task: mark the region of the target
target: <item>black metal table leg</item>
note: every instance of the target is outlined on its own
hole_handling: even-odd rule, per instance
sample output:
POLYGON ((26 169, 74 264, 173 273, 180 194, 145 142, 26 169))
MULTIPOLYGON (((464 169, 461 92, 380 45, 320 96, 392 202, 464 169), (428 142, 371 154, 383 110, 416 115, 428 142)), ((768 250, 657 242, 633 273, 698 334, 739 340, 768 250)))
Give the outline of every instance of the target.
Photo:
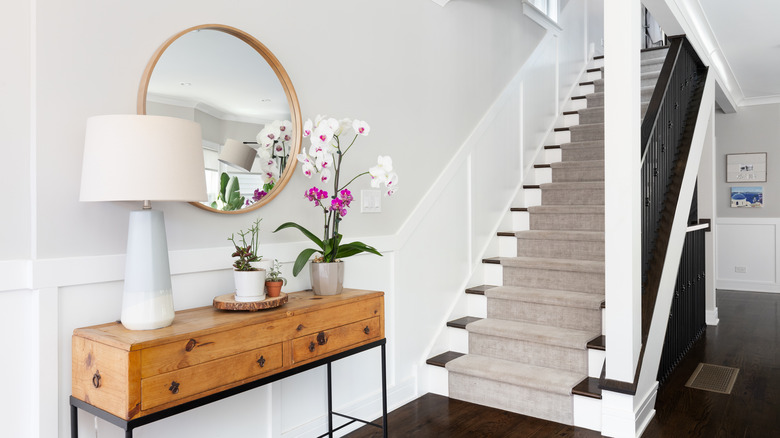
POLYGON ((71 438, 78 438, 78 414, 76 406, 72 404, 70 406, 70 420, 71 434, 71 438))
POLYGON ((387 401, 386 362, 386 345, 382 343, 381 348, 381 358, 382 380, 382 392, 383 414, 383 437, 386 438, 388 437, 388 424, 387 401))
POLYGON ((332 383, 331 362, 327 362, 327 390, 328 412, 328 434, 329 438, 333 438, 333 417, 332 394, 332 383))

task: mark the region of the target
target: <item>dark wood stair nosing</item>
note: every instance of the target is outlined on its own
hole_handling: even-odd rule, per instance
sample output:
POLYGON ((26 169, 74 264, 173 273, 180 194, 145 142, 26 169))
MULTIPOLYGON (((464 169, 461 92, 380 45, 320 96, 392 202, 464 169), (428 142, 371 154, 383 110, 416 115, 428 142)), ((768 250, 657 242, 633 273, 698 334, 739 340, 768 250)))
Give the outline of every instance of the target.
POLYGON ((572 110, 568 111, 564 111, 563 114, 564 115, 579 115, 579 110, 572 110))
POLYGON ((554 128, 554 132, 565 132, 570 131, 570 128, 568 127, 556 127, 558 128, 554 128))
POLYGON ((477 286, 474 286, 466 289, 465 292, 466 294, 481 295, 485 295, 485 291, 497 287, 499 287, 495 285, 481 285, 477 286))
POLYGON ((597 55, 592 58, 595 60, 597 60, 604 59, 604 55, 597 55))
POLYGON ((500 258, 498 257, 492 257, 490 258, 486 258, 482 259, 482 262, 486 264, 499 264, 500 266, 500 258))
POLYGON ((426 360, 426 364, 441 367, 445 367, 446 363, 459 357, 460 357, 466 354, 462 353, 451 351, 447 351, 447 352, 434 356, 426 360))
POLYGON ((511 207, 510 210, 512 212, 528 212, 528 207, 511 207))
POLYGON ((603 69, 600 67, 595 67, 597 68, 593 68, 587 69, 587 73, 598 72, 599 72, 603 69))
POLYGON ((585 95, 581 95, 577 96, 574 96, 570 99, 575 100, 583 100, 587 99, 587 96, 585 95))
POLYGON ((498 237, 515 237, 516 235, 517 234, 513 231, 501 231, 497 232, 497 234, 498 237))
POLYGON ((550 150, 551 149, 561 149, 561 145, 560 144, 556 144, 554 145, 546 145, 545 144, 544 149, 550 150))
POLYGON ((538 169, 551 168, 551 164, 534 164, 534 166, 533 167, 538 169))
POLYGON ((579 86, 582 86, 595 85, 594 81, 584 81, 579 83, 579 86))
POLYGON ((602 392, 600 387, 599 389, 599 379, 592 377, 587 377, 578 384, 572 388, 572 395, 578 395, 596 399, 602 399, 602 392))
POLYGON ((477 317, 470 316, 467 316, 449 321, 445 324, 449 327, 461 329, 465 329, 467 324, 478 321, 484 319, 477 317))
POLYGON ((606 350, 606 339, 604 335, 601 335, 593 339, 586 344, 587 348, 590 349, 604 351, 606 350))
POLYGON ((524 184, 523 187, 523 189, 541 189, 541 186, 537 184, 536 185, 532 184, 524 184))

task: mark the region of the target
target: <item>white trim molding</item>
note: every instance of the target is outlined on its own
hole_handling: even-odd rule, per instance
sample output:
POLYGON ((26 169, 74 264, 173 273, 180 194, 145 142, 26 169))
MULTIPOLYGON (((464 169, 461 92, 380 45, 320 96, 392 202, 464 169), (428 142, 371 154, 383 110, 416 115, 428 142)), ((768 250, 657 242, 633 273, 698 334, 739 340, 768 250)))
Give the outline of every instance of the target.
POLYGON ((443 7, 451 0, 431 0, 435 3, 443 7))
MULTIPOLYGON (((534 5, 528 0, 523 0, 523 13, 532 20, 544 28, 556 35, 564 30, 547 14, 534 5)), ((557 1, 556 6, 557 8, 557 1)))

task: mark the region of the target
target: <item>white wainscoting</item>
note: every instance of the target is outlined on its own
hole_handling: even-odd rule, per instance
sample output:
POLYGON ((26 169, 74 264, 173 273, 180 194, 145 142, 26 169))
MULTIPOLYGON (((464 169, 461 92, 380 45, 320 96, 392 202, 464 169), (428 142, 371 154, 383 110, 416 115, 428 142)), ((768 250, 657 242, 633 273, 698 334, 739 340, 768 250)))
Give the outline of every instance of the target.
POLYGON ((780 267, 777 263, 780 259, 777 230, 780 223, 780 218, 717 218, 715 224, 716 285, 716 289, 723 289, 780 293, 780 282, 778 278, 780 267))

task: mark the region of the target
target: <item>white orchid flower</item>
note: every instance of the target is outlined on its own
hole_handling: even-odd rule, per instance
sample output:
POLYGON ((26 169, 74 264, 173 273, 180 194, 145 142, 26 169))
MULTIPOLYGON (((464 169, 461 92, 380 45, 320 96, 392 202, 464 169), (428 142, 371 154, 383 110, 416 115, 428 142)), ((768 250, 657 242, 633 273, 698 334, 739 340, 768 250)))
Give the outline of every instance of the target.
POLYGON ((365 136, 369 134, 370 128, 368 124, 364 121, 356 120, 354 120, 352 124, 352 128, 356 134, 362 135, 365 136))
POLYGON ((386 179, 385 184, 386 188, 393 188, 397 187, 398 183, 398 177, 397 173, 393 172, 388 175, 387 181, 386 179))
POLYGON ((347 132, 351 129, 353 124, 352 119, 345 118, 340 120, 339 121, 339 127, 337 135, 341 135, 347 132))
POLYGON ((265 144, 269 142, 272 144, 272 142, 279 139, 281 135, 280 127, 278 121, 267 125, 262 129, 258 135, 257 141, 260 143, 265 144), (263 138, 263 140, 260 139, 263 138))
POLYGON ((320 178, 322 183, 326 183, 330 181, 331 176, 331 172, 330 169, 322 169, 321 173, 320 174, 320 178))
POLYGON ((280 130, 282 133, 286 133, 288 134, 292 132, 292 124, 289 120, 286 120, 282 121, 278 121, 278 126, 280 130))
POLYGON ((302 136, 305 138, 310 136, 312 134, 313 124, 311 120, 312 119, 307 119, 305 123, 304 123, 302 136))
POLYGON ((324 120, 325 125, 329 128, 329 130, 335 134, 337 134, 340 128, 340 124, 338 120, 334 118, 328 118, 324 120))
POLYGON ((368 170, 371 177, 371 187, 378 188, 380 184, 385 183, 390 180, 390 173, 392 170, 392 160, 390 156, 378 156, 377 162, 377 166, 372 167, 368 170))
POLYGON ((316 158, 316 168, 319 170, 325 169, 329 169, 333 167, 333 154, 325 154, 323 153, 316 158))
POLYGON ((314 166, 311 162, 304 162, 302 165, 302 171, 307 178, 311 178, 314 173, 316 173, 316 170, 314 166))
POLYGON ((321 123, 324 120, 328 118, 327 116, 318 114, 315 118, 314 123, 314 127, 318 127, 321 123))
POLYGON ((272 148, 268 145, 260 145, 260 146, 257 150, 258 156, 263 160, 270 158, 272 155, 272 148))
POLYGON ((334 130, 329 128, 326 124, 321 124, 315 128, 312 134, 311 138, 311 142, 313 147, 318 146, 324 146, 329 144, 333 139, 334 134, 334 130))

